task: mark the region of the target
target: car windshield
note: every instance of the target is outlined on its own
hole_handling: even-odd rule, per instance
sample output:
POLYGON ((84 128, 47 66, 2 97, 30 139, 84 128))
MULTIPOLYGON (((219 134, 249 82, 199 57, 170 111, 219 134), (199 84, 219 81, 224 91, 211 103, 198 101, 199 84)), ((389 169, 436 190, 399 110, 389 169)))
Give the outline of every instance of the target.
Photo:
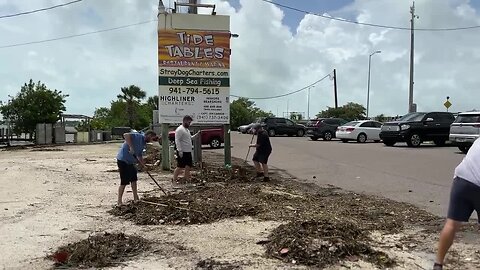
POLYGON ((400 118, 399 121, 421 121, 424 117, 427 114, 423 113, 410 113, 400 118))
POLYGON ((480 114, 467 114, 463 115, 459 115, 455 120, 455 123, 480 123, 480 114))
POLYGON ((344 126, 355 126, 360 122, 356 121, 352 121, 350 122, 349 122, 343 125, 344 126))

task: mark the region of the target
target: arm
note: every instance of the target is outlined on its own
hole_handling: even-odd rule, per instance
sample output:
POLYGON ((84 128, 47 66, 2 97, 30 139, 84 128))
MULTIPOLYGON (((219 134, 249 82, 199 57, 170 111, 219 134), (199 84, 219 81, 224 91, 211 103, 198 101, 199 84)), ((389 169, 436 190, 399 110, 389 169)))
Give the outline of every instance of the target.
POLYGON ((146 164, 142 156, 137 156, 138 161, 141 166, 146 167, 146 164))
POLYGON ((125 141, 129 147, 129 151, 130 153, 134 153, 133 140, 132 135, 129 133, 124 133, 123 136, 125 140, 125 141))
POLYGON ((180 130, 177 130, 175 133, 175 144, 178 152, 183 152, 183 150, 181 146, 180 139, 182 135, 180 130))
POLYGON ((201 130, 199 131, 194 135, 192 136, 192 140, 196 139, 201 133, 201 130))

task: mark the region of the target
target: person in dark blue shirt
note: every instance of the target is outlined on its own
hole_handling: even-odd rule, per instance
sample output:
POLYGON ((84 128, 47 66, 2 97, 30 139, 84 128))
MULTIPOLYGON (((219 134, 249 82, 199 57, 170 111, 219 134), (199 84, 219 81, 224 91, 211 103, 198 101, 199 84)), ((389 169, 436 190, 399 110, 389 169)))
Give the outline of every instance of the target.
POLYGON ((256 144, 249 145, 251 147, 255 147, 256 151, 253 157, 253 161, 257 172, 257 177, 264 177, 263 181, 269 181, 268 169, 268 165, 267 165, 269 157, 272 151, 272 148, 269 137, 267 133, 261 124, 257 124, 252 127, 253 132, 257 135, 257 140, 256 144))
POLYGON ((134 202, 139 200, 137 189, 137 170, 135 166, 136 163, 140 163, 140 165, 145 166, 142 155, 147 143, 158 140, 156 133, 152 131, 148 131, 144 134, 136 132, 125 133, 124 136, 125 141, 122 145, 117 155, 117 163, 121 182, 118 191, 118 200, 117 205, 122 205, 123 201, 122 202, 123 195, 126 185, 131 185, 134 198, 134 202))

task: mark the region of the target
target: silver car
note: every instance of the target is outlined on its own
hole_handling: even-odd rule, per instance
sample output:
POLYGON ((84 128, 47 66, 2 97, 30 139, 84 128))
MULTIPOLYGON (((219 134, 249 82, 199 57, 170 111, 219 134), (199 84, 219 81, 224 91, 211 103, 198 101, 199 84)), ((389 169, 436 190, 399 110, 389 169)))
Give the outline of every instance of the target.
POLYGON ((475 140, 480 137, 480 112, 474 111, 476 112, 468 112, 460 113, 457 117, 453 124, 451 125, 450 130, 449 140, 460 149, 463 153, 467 153, 469 149, 475 140))

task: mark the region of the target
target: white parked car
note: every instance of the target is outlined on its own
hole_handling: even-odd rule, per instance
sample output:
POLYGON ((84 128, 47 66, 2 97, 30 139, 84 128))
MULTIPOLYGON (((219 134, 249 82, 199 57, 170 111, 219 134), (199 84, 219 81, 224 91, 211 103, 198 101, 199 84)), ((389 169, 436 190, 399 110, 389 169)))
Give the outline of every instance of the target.
POLYGON ((341 126, 337 128, 336 135, 337 138, 342 140, 342 142, 355 141, 360 143, 364 143, 369 140, 377 142, 381 140, 379 135, 383 124, 379 122, 370 120, 361 120, 357 121, 353 121, 341 126))

